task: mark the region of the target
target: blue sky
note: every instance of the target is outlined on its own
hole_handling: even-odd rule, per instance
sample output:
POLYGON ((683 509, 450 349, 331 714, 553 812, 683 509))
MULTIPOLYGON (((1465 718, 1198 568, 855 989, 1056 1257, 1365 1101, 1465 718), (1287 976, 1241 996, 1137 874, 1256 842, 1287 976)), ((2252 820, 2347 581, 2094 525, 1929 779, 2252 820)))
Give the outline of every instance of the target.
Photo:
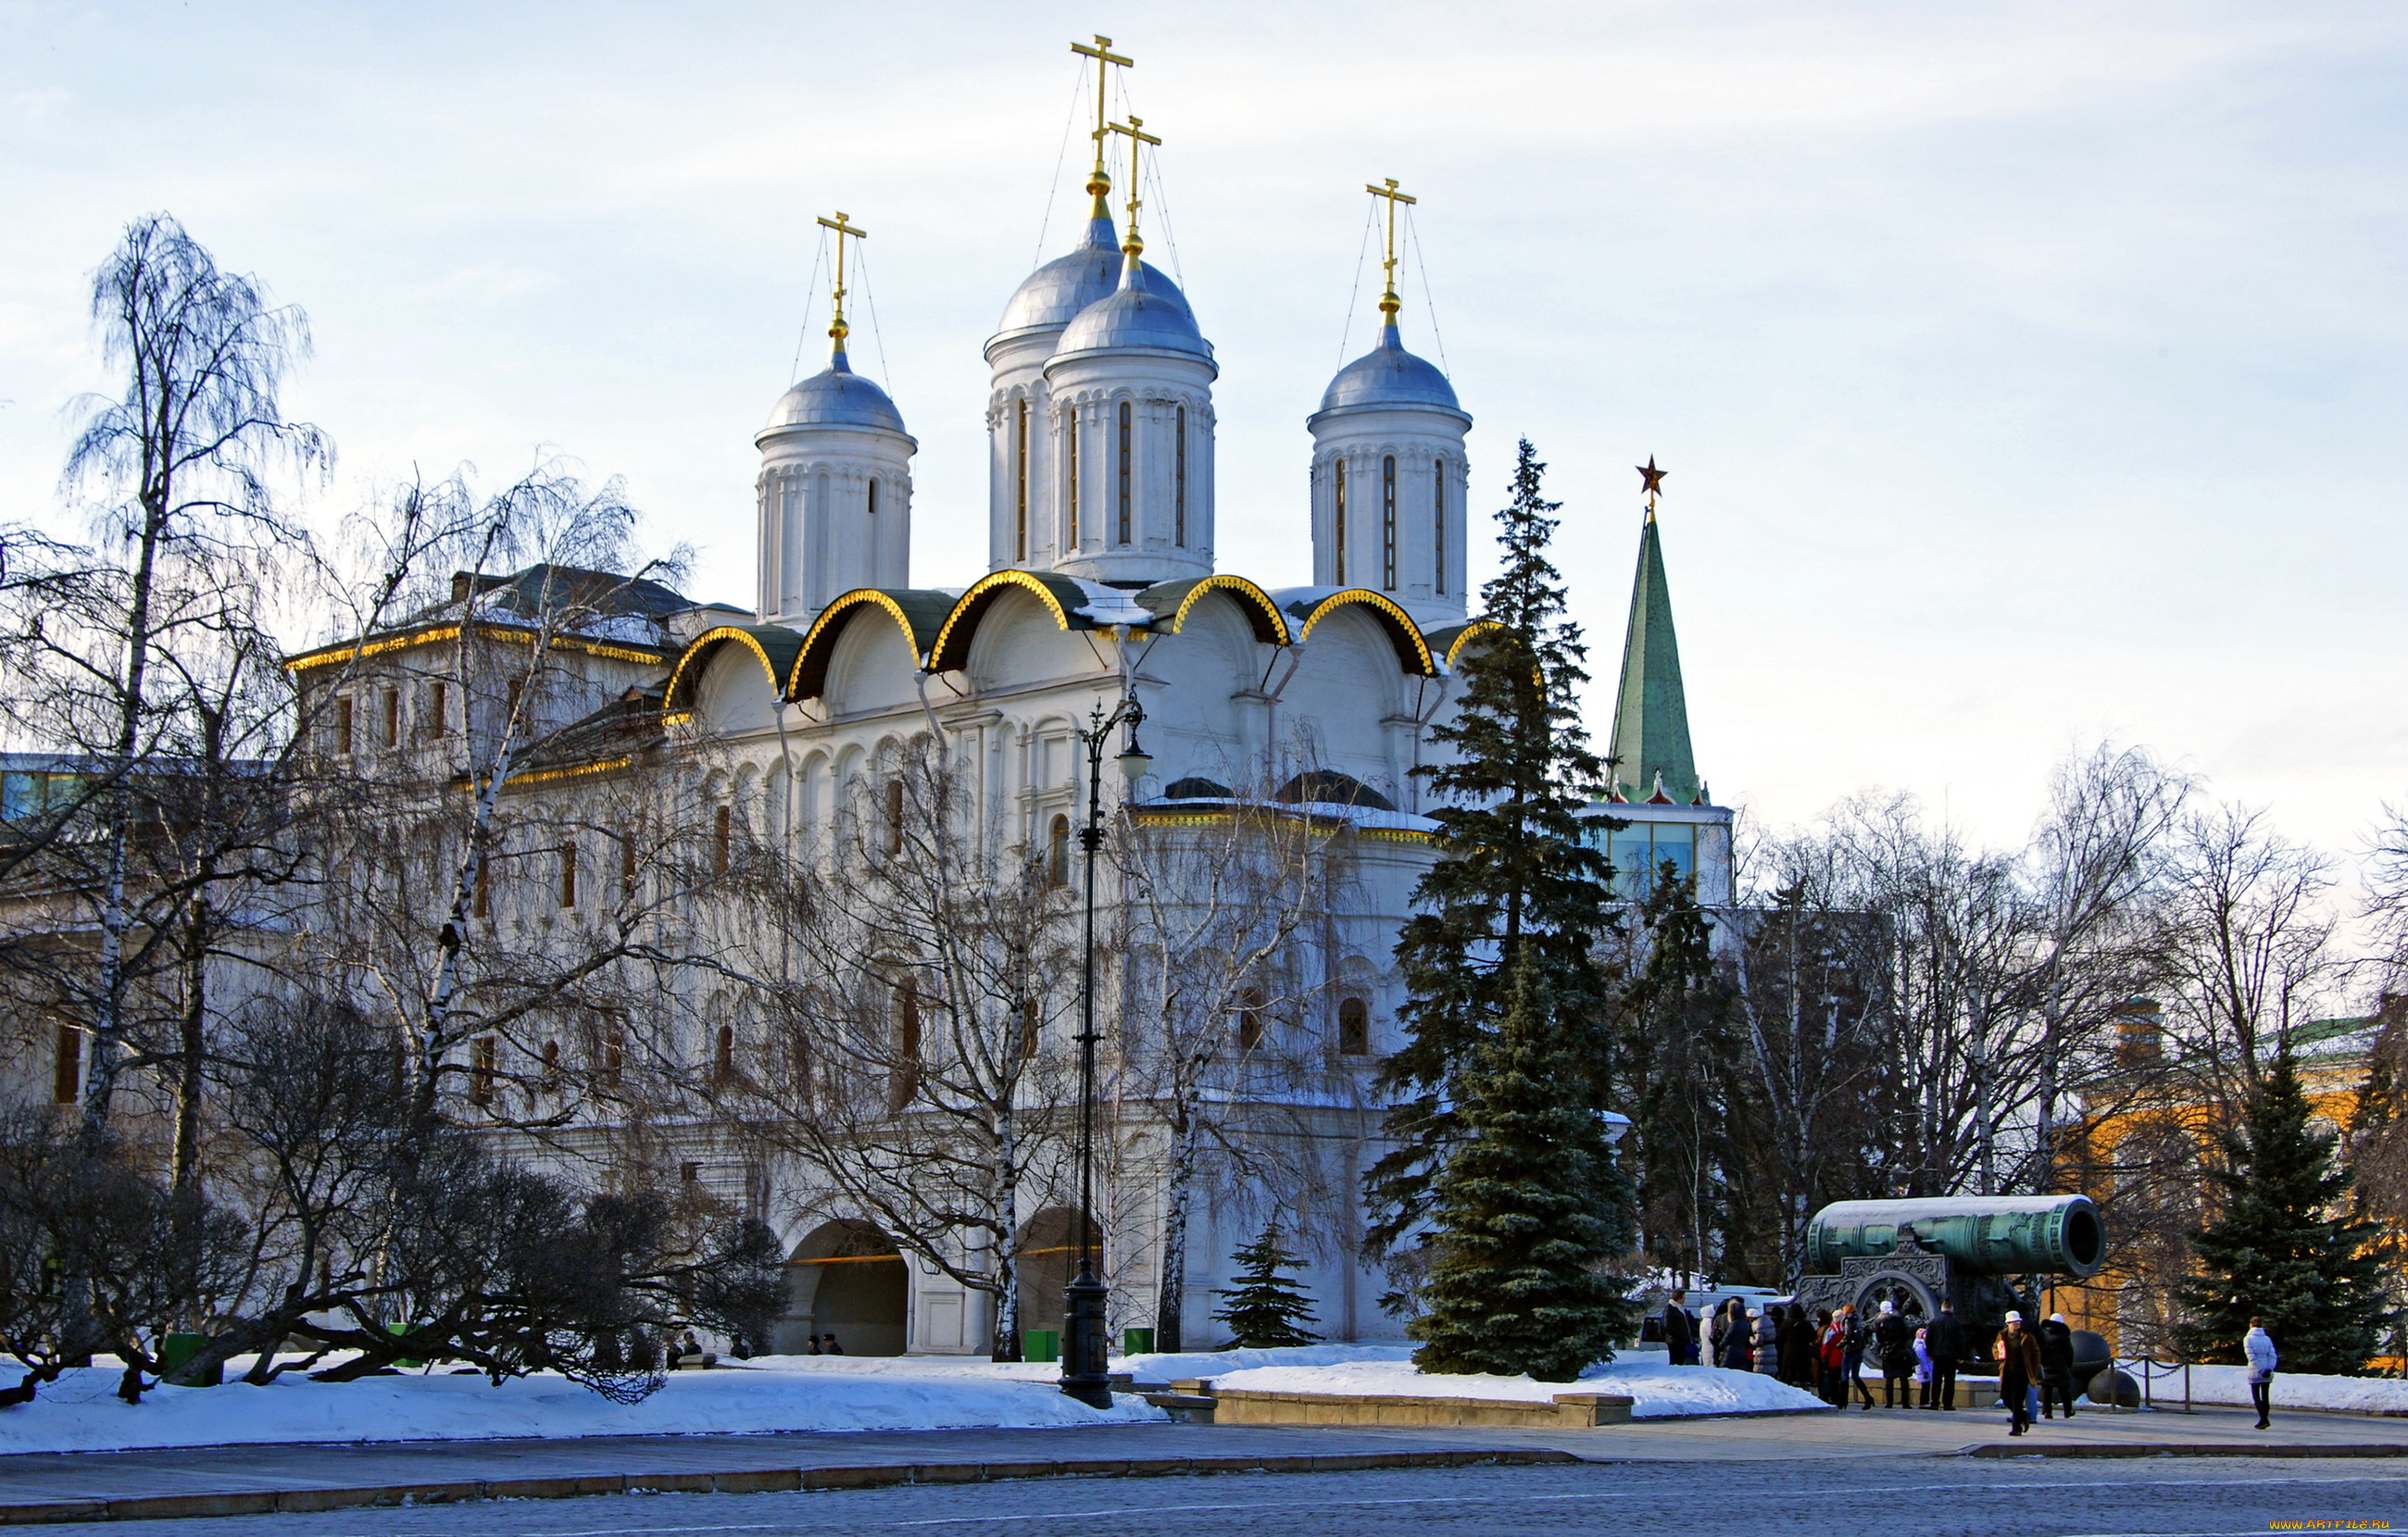
MULTIPOLYGON (((101 384, 80 289, 128 217, 161 207, 311 316, 319 346, 289 405, 333 434, 343 457, 327 516, 413 465, 513 474, 542 447, 626 479, 660 539, 699 546, 697 595, 750 600, 753 432, 821 331, 813 216, 843 207, 867 228, 875 328, 856 310, 856 364, 883 374, 917 438, 914 580, 960 583, 982 570, 984 336, 1040 248, 1062 249, 1077 217, 1079 143, 1054 177, 1077 79, 1066 42, 1101 29, 1137 57, 1129 100, 1167 141, 1159 161, 1179 272, 1219 357, 1221 563, 1277 585, 1306 576, 1304 420, 1342 353, 1371 178, 1417 192, 1420 263, 1473 434, 1475 501, 1498 501, 1517 434, 1536 441, 1566 507, 1561 554, 1601 673, 1613 668, 1636 540, 1638 461, 1670 467, 1663 519, 1700 766, 1720 797, 1789 822, 1865 784, 1908 787, 1992 839, 2021 834, 2053 758, 2103 734, 2151 745, 2323 845, 2346 850, 2384 798, 2408 795, 2401 692, 2408 331, 2408 12, 2395 6, 1774 4, 1024 6, 0 4, 0 497, 9 517, 49 515, 71 395, 101 384)), ((1408 272, 1407 343, 1435 356, 1419 274, 1408 272)), ((1350 351, 1368 344, 1376 267, 1354 302, 1350 351)))

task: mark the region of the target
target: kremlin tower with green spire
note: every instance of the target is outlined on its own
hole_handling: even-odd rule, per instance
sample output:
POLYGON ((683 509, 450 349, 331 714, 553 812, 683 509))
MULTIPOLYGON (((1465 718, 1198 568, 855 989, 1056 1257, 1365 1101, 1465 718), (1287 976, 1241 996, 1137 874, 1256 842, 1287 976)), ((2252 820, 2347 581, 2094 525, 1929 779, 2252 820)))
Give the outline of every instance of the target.
POLYGON ((1630 824, 1608 834, 1601 826, 1597 840, 1615 864, 1617 885, 1631 897, 1641 896, 1668 861, 1683 875, 1698 875, 1698 900, 1712 907, 1732 902, 1731 809, 1713 805, 1696 766, 1656 509, 1665 477, 1651 459, 1640 471, 1647 499, 1614 706, 1609 761, 1612 798, 1593 808, 1595 816, 1630 824))

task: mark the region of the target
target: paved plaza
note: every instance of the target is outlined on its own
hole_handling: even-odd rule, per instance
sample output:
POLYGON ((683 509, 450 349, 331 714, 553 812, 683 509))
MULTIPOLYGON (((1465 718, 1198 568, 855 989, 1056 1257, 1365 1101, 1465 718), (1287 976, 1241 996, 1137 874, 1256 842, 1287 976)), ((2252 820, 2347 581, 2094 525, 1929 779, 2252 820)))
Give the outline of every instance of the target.
POLYGON ((1883 1411, 1528 1431, 1144 1425, 1096 1429, 260 1446, 0 1458, 0 1521, 107 1521, 113 1533, 205 1532, 220 1537, 389 1537, 485 1532, 552 1537, 927 1529, 1023 1530, 1038 1521, 1076 1518, 1123 1532, 1217 1530, 1242 1524, 1251 1537, 1417 1529, 1472 1531, 2105 1533, 2265 1532, 2283 1521, 2408 1521, 2408 1420, 2292 1414, 2263 1433, 2234 1410, 2084 1415, 2011 1442, 1997 1415, 1883 1411))

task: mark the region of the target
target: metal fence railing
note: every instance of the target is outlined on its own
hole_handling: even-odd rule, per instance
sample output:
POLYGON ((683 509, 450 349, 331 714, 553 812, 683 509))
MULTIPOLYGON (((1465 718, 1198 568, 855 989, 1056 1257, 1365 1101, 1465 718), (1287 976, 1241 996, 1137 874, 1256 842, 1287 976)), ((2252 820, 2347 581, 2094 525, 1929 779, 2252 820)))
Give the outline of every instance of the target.
MULTIPOLYGON (((2190 1363, 2186 1361, 2159 1361, 2144 1356, 2134 1358, 2114 1358, 2111 1364, 2114 1369, 2128 1373, 2138 1379, 2142 1395, 2142 1410, 2157 1410, 2154 1388, 2157 1381, 2171 1381, 2178 1375, 2181 1383, 2182 1396, 2181 1413, 2196 1413, 2192 1401, 2190 1363)), ((2106 1408, 2111 1412, 2120 1412, 2119 1393, 2111 1393, 2106 1408)))

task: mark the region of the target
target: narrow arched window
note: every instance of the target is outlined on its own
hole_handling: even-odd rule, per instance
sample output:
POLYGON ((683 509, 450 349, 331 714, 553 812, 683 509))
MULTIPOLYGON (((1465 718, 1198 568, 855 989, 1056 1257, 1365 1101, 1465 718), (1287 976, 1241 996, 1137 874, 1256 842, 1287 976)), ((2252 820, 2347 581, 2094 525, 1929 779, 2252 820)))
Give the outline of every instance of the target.
POLYGON ((1334 584, 1343 586, 1347 579, 1347 486, 1344 460, 1333 461, 1334 482, 1333 517, 1333 548, 1334 584))
POLYGON ((1068 509, 1068 547, 1075 549, 1081 542, 1080 449, 1077 407, 1066 408, 1066 450, 1068 509))
POLYGON ((1396 519, 1396 461, 1394 456, 1385 456, 1383 463, 1383 585, 1384 590, 1393 591, 1396 586, 1397 524, 1396 519))
POLYGON ((1369 1054, 1369 1031, 1368 1006, 1363 999, 1348 998, 1340 1002, 1338 1018, 1338 1049, 1340 1056, 1365 1056, 1369 1054))
POLYGON ((905 787, 898 777, 888 781, 883 791, 884 823, 884 847, 888 855, 897 854, 902 850, 904 836, 905 787))
POLYGON ((879 481, 873 477, 867 482, 867 513, 874 517, 879 511, 879 481))
POLYGON ((717 1030, 713 1064, 713 1076, 724 1085, 735 1077, 735 1037, 732 1026, 723 1025, 717 1030))
POLYGON ((722 804, 714 809, 712 861, 713 874, 725 875, 732 865, 733 843, 733 824, 732 808, 722 804))
POLYGON ((578 871, 577 846, 573 843, 564 844, 559 852, 559 906, 564 909, 574 909, 578 904, 578 871))
POLYGON ((1131 538, 1132 404, 1124 400, 1118 406, 1117 467, 1117 543, 1127 545, 1131 538))
POLYGON ((1183 406, 1177 408, 1175 419, 1174 528, 1175 544, 1179 548, 1185 548, 1187 543, 1186 521, 1187 490, 1187 411, 1183 406))
POLYGON ((920 1008, 915 989, 908 982, 897 987, 894 994, 892 1051, 888 1078, 889 1108, 899 1110, 916 1096, 920 1079, 922 1033, 920 1008))
POLYGON ((1036 1056, 1041 1045, 1042 1012, 1039 1001, 1032 997, 1023 1001, 1021 1011, 1021 1053, 1024 1058, 1036 1056))
POLYGON ((1445 595, 1447 579, 1446 563, 1447 530, 1445 500, 1445 465, 1443 460, 1434 463, 1433 473, 1434 497, 1434 595, 1445 595))
POLYGON ((1069 884, 1070 856, 1070 830, 1068 817, 1058 814, 1052 818, 1049 830, 1047 862, 1047 877, 1051 884, 1059 887, 1069 884))
POLYGON ((1015 467, 1015 559, 1024 563, 1028 558, 1028 402, 1023 396, 1016 404, 1015 467))
POLYGON ((1236 1047, 1241 1052, 1256 1050, 1262 1044, 1265 1032, 1264 1023, 1265 997, 1259 989, 1247 988, 1240 994, 1233 1035, 1236 1047))

